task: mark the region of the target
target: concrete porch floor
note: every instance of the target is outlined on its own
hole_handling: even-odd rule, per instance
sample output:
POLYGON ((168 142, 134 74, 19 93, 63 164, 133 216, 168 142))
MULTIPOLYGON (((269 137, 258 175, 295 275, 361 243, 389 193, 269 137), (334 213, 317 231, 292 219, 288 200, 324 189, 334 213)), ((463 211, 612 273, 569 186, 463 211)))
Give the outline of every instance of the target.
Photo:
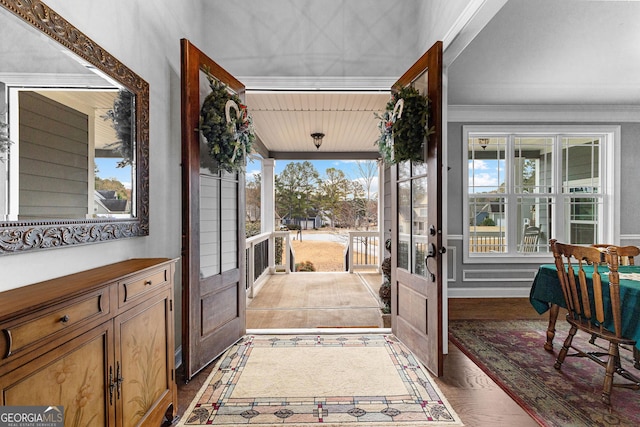
POLYGON ((252 300, 248 298, 246 316, 247 329, 350 328, 382 328, 382 322, 378 292, 382 278, 381 274, 374 271, 363 271, 354 273, 340 272, 299 272, 288 274, 277 274, 269 276, 267 280, 259 289, 252 300))

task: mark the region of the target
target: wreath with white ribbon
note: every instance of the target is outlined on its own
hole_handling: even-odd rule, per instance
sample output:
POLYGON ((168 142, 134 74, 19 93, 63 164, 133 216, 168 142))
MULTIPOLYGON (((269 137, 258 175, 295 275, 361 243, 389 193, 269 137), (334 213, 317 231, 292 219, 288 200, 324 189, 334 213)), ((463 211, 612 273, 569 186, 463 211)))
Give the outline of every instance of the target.
POLYGON ((408 160, 422 162, 424 144, 433 132, 433 128, 427 130, 429 101, 426 96, 422 95, 414 87, 404 87, 393 94, 386 107, 385 112, 381 115, 375 113, 375 117, 379 119, 378 128, 381 134, 376 142, 379 151, 384 162, 390 165, 396 164, 408 160))
POLYGON ((2 116, 5 114, 0 113, 0 162, 5 162, 4 154, 8 152, 11 144, 13 143, 8 136, 8 124, 4 120, 2 116))
POLYGON ((230 173, 244 171, 247 156, 251 151, 251 147, 255 139, 255 135, 252 118, 248 113, 246 105, 242 104, 240 98, 229 90, 225 85, 207 73, 211 92, 204 100, 200 113, 200 131, 206 143, 208 153, 211 159, 215 160, 218 165, 211 165, 209 161, 205 156, 201 156, 201 165, 210 169, 215 166, 230 173))

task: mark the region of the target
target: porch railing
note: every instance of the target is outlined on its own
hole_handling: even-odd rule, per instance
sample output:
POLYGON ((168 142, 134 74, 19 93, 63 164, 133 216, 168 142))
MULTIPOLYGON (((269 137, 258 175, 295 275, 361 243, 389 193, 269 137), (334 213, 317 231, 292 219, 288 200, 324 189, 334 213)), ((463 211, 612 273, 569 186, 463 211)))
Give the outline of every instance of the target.
POLYGON ((469 251, 472 253, 497 252, 504 252, 506 248, 506 240, 504 236, 480 235, 475 235, 470 237, 469 242, 469 251))
MULTIPOLYGON (((245 249, 246 263, 246 284, 247 296, 251 299, 254 295, 254 286, 270 274, 295 272, 295 252, 292 245, 289 231, 274 231, 260 234, 246 239, 245 249)), ((359 231, 357 232, 349 232, 349 238, 344 254, 344 271, 352 272, 357 269, 379 269, 380 238, 379 231, 359 231)))
POLYGON ((352 273, 356 269, 369 269, 373 268, 378 269, 380 264, 379 260, 380 246, 380 233, 377 231, 355 231, 349 233, 349 238, 347 246, 344 253, 345 271, 352 273))
POLYGON ((277 231, 273 232, 274 244, 278 249, 274 261, 274 272, 282 272, 289 273, 295 270, 295 252, 291 244, 290 232, 286 231, 277 231), (281 257, 277 257, 279 253, 281 257))
POLYGON ((248 297, 252 298, 254 294, 254 286, 268 275, 278 272, 289 273, 294 270, 295 260, 295 254, 292 247, 289 232, 279 232, 263 233, 246 239, 245 247, 246 265, 246 288, 248 297))
POLYGON ((270 251, 273 245, 269 244, 273 238, 271 233, 264 233, 251 237, 246 240, 246 287, 248 297, 253 298, 253 287, 255 283, 269 272, 269 259, 270 251))

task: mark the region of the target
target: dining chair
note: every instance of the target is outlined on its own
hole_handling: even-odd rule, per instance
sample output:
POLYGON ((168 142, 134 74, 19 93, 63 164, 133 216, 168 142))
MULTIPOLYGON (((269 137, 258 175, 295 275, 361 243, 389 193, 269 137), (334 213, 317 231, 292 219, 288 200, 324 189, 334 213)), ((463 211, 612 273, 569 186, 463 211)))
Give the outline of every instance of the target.
POLYGON ((540 234, 540 228, 535 226, 528 226, 523 230, 523 234, 520 247, 520 252, 525 253, 531 253, 537 251, 540 234))
MULTIPOLYGON (((615 247, 618 255, 618 265, 635 265, 634 260, 635 257, 640 255, 640 248, 633 246, 620 246, 609 244, 593 244, 590 246, 597 248, 601 251, 601 262, 605 262, 605 253, 607 248, 611 247, 615 247)), ((595 344, 597 336, 592 335, 590 342, 591 344, 595 344)), ((639 364, 636 368, 640 370, 640 360, 637 364, 639 364)), ((623 348, 628 349, 628 348, 623 346, 623 348)))
POLYGON ((636 341, 622 336, 622 316, 620 300, 618 264, 618 254, 615 246, 608 248, 605 253, 606 265, 601 264, 601 251, 597 248, 559 243, 553 238, 550 243, 568 312, 566 318, 571 327, 554 365, 559 371, 567 356, 587 357, 605 368, 605 373, 601 401, 607 405, 611 406, 611 393, 613 385, 640 390, 640 379, 622 367, 618 348, 622 344, 635 347, 636 341), (608 352, 583 351, 573 345, 573 339, 578 330, 608 341, 608 352), (614 383, 614 378, 616 374, 628 380, 628 382, 614 383), (602 275, 608 275, 608 280, 602 281, 602 275), (613 328, 606 328, 604 324, 612 324, 613 328), (593 269, 593 274, 586 271, 585 266, 588 270, 593 269), (568 353, 571 348, 576 353, 568 353))

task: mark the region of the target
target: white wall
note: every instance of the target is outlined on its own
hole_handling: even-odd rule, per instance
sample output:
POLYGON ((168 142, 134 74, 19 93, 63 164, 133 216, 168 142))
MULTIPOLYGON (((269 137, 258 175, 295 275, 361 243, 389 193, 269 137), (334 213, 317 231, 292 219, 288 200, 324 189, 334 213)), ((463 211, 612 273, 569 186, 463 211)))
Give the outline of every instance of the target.
POLYGON ((235 2, 220 0, 206 1, 205 12, 207 38, 205 48, 219 64, 236 76, 285 76, 328 77, 357 76, 398 77, 422 54, 418 48, 419 33, 421 26, 417 12, 421 0, 246 0, 235 2))
POLYGON ((480 3, 476 0, 435 0, 429 1, 421 2, 418 14, 420 25, 418 29, 418 47, 421 54, 425 52, 437 41, 442 41, 449 32, 463 12, 467 6, 473 3, 480 3))
POLYGON ((120 0, 105 2, 90 2, 82 0, 47 0, 48 5, 147 81, 150 86, 150 236, 74 247, 0 256, 0 291, 6 290, 134 257, 180 257, 181 215, 180 134, 180 38, 187 37, 197 44, 202 42, 201 29, 201 0, 177 1, 120 0))
MULTIPOLYGON (((105 2, 96 2, 81 0, 47 0, 49 6, 147 81, 150 87, 150 236, 89 245, 0 256, 0 291, 14 288, 135 257, 158 257, 179 258, 181 249, 181 172, 180 165, 181 149, 180 104, 180 38, 188 38, 197 45, 202 43, 202 2, 198 0, 177 1, 163 0, 121 0, 105 2)), ((181 263, 177 262, 175 297, 176 345, 181 344, 181 263)))

